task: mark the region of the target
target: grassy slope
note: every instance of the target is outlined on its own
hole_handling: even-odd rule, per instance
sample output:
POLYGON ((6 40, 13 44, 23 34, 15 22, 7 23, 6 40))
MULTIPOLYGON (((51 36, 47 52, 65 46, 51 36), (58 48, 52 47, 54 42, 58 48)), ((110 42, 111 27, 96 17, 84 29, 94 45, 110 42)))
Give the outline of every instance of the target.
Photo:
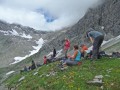
MULTIPOLYGON (((15 73, 19 73, 19 69, 20 70, 25 66, 30 66, 31 65, 31 61, 35 59, 33 58, 37 56, 33 55, 20 62, 16 64, 6 67, 0 68, 0 82, 1 84, 3 80, 7 78, 6 73, 10 71, 15 71, 15 73)), ((41 59, 39 62, 40 64, 41 59)))
POLYGON ((25 73, 12 76, 6 81, 5 82, 7 86, 12 87, 17 87, 17 90, 100 90, 100 87, 87 85, 86 82, 86 81, 91 80, 93 79, 95 75, 103 75, 104 77, 103 82, 104 80, 104 90, 120 90, 120 59, 111 59, 105 58, 103 59, 95 62, 94 66, 93 67, 90 63, 90 61, 83 61, 83 64, 80 66, 78 66, 68 67, 68 69, 64 71, 59 70, 56 65, 57 65, 58 62, 52 63, 48 65, 43 66, 33 71, 32 71, 25 73), (46 75, 53 70, 57 72, 58 73, 54 76, 51 76, 47 77, 46 75), (19 82, 17 81, 23 76, 25 76, 25 78, 23 81, 19 82), (38 72, 38 74, 37 75, 33 75, 37 70, 38 72), (106 71, 110 69, 111 69, 111 72, 108 72, 106 71), (106 75, 110 75, 110 77, 108 76, 106 75))

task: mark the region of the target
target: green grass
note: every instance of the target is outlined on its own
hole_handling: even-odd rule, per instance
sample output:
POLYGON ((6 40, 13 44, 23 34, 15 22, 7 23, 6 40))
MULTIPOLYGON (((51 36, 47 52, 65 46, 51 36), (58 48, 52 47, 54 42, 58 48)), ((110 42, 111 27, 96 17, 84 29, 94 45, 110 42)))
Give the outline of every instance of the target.
POLYGON ((96 86, 87 85, 86 82, 93 79, 95 75, 101 75, 105 76, 103 78, 104 85, 103 83, 104 90, 120 90, 120 59, 113 59, 105 58, 101 60, 95 62, 94 65, 89 62, 91 61, 85 60, 87 61, 83 61, 83 63, 81 66, 77 66, 69 67, 66 70, 62 71, 56 66, 59 62, 52 63, 47 65, 45 65, 33 71, 32 71, 25 73, 19 74, 12 76, 4 82, 6 85, 6 86, 14 88, 15 86, 17 90, 101 90, 100 87, 96 86), (54 75, 56 76, 46 76, 47 74, 51 72, 52 71, 58 72, 54 75), (19 82, 17 81, 23 76, 25 76, 25 78, 23 81, 19 82), (38 72, 38 74, 34 75, 32 75, 36 72, 38 72), (111 72, 108 72, 109 68, 111 72))

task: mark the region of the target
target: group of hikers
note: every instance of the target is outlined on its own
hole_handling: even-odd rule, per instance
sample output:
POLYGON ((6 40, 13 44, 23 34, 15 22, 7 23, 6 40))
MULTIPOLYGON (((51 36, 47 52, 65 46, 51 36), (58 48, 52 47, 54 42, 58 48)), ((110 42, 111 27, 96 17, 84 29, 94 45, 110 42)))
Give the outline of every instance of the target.
POLYGON ((36 69, 37 67, 34 61, 33 62, 33 59, 31 64, 27 69, 27 65, 26 67, 25 65, 23 70, 20 70, 20 73, 25 72, 36 69))
MULTIPOLYGON (((69 65, 76 65, 81 61, 81 57, 87 57, 87 54, 89 53, 92 61, 99 59, 99 50, 102 43, 104 39, 104 35, 100 32, 96 31, 91 28, 86 32, 86 37, 90 40, 93 46, 92 53, 92 56, 90 53, 92 52, 87 52, 88 51, 88 47, 84 44, 83 44, 79 47, 81 48, 80 50, 78 45, 74 45, 73 48, 74 52, 73 55, 67 54, 68 50, 70 47, 70 45, 66 44, 64 49, 65 53, 66 60, 65 60, 64 64, 69 65), (66 47, 67 45, 67 49, 66 47)), ((70 41, 66 39, 66 42, 68 42, 70 41)))
MULTIPOLYGON (((57 53, 55 47, 53 47, 53 53, 49 58, 46 56, 43 57, 43 65, 48 64, 46 63, 50 63, 57 60, 61 60, 63 65, 66 65, 71 66, 81 64, 81 57, 86 58, 90 58, 91 61, 96 61, 94 60, 100 59, 100 51, 99 53, 100 47, 104 39, 104 35, 100 32, 93 30, 95 29, 90 28, 86 33, 86 38, 89 39, 93 46, 92 50, 91 51, 87 49, 89 48, 84 44, 82 44, 81 43, 80 48, 79 50, 79 45, 74 45, 73 48, 73 55, 71 55, 68 53, 70 49, 70 40, 66 38, 65 37, 64 47, 63 52, 64 50, 64 56, 61 58, 56 58, 57 53)), ((32 61, 32 65, 27 69, 32 70, 36 68, 36 66, 34 62, 35 61, 32 61)), ((105 52, 101 52, 101 54, 105 54, 105 52)), ((23 69, 27 70, 26 67, 23 69)))
MULTIPOLYGON (((81 44, 80 46, 80 50, 78 45, 74 45, 73 47, 73 51, 74 51, 73 55, 71 55, 68 53, 70 48, 70 43, 69 39, 65 38, 64 49, 64 57, 62 58, 63 62, 63 64, 70 65, 70 66, 75 65, 76 65, 81 61, 81 57, 85 57, 83 58, 88 57, 92 58, 91 59, 91 60, 95 60, 99 59, 99 50, 102 43, 104 39, 104 35, 100 32, 96 31, 91 28, 86 32, 86 37, 90 40, 93 46, 93 47, 92 51, 89 51, 87 46, 85 44, 81 44)), ((44 57, 44 64, 47 64, 47 61, 49 61, 45 55, 44 57)), ((53 55, 51 56, 55 56, 52 58, 55 58, 56 52, 55 47, 53 50, 53 55)))

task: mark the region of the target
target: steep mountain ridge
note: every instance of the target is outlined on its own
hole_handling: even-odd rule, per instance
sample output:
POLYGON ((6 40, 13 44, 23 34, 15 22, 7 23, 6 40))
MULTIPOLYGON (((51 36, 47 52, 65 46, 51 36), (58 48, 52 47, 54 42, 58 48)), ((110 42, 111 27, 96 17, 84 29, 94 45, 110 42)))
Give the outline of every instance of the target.
POLYGON ((18 24, 11 24, 1 21, 0 22, 0 67, 4 67, 9 65, 10 63, 14 62, 14 58, 19 56, 20 57, 24 57, 24 56, 29 54, 31 52, 28 52, 34 50, 33 46, 37 46, 37 45, 36 41, 40 41, 38 40, 45 34, 47 33, 44 31, 37 31, 32 28, 23 26, 18 24))

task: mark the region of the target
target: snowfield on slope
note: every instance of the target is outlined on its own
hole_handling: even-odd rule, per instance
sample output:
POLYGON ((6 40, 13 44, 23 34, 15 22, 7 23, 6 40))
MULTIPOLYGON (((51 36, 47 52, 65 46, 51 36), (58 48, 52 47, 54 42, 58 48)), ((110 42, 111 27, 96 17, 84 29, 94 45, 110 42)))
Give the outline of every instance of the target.
POLYGON ((32 36, 30 35, 26 35, 24 32, 19 34, 16 30, 12 29, 12 31, 6 31, 0 30, 0 32, 4 34, 4 35, 8 35, 17 36, 28 39, 32 39, 32 36))
POLYGON ((40 49, 44 43, 44 41, 41 37, 37 42, 36 40, 36 44, 39 46, 33 46, 34 50, 30 51, 30 54, 23 57, 21 57, 19 56, 14 58, 15 61, 12 63, 10 63, 10 65, 18 63, 27 58, 37 53, 40 49))

